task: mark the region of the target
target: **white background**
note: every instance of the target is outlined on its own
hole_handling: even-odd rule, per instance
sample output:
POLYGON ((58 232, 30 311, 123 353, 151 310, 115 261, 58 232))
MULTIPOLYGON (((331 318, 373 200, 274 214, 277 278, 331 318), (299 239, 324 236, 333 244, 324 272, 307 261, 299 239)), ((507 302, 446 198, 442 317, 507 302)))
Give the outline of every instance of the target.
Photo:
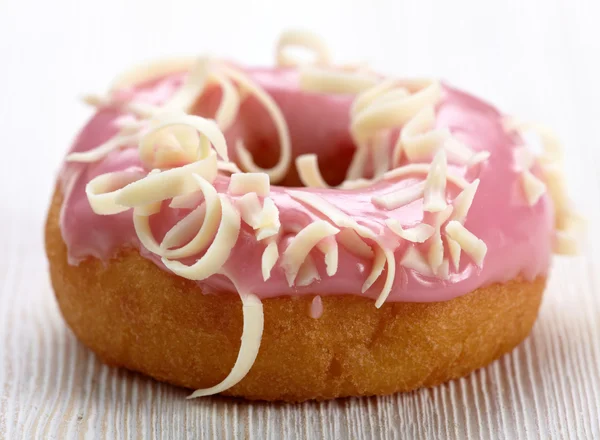
POLYGON ((600 438, 600 290, 599 235, 594 228, 599 221, 600 179, 597 172, 600 161, 600 0, 518 0, 488 1, 466 0, 376 0, 361 3, 348 0, 256 1, 134 1, 0 0, 0 437, 143 436, 193 437, 201 434, 276 438, 281 435, 366 438, 386 436, 451 437, 561 437, 600 438), (436 75, 486 98, 505 111, 552 126, 564 142, 567 153, 567 170, 573 197, 590 221, 589 240, 581 257, 557 259, 539 321, 531 338, 511 355, 465 380, 410 395, 290 406, 245 403, 216 398, 186 403, 184 392, 137 376, 105 367, 75 341, 60 319, 49 285, 42 243, 42 225, 58 166, 77 129, 92 112, 77 99, 86 92, 101 92, 119 71, 139 61, 169 55, 185 55, 210 52, 259 64, 272 63, 274 41, 281 30, 290 27, 307 28, 324 36, 339 61, 368 61, 380 70, 401 75, 436 75))

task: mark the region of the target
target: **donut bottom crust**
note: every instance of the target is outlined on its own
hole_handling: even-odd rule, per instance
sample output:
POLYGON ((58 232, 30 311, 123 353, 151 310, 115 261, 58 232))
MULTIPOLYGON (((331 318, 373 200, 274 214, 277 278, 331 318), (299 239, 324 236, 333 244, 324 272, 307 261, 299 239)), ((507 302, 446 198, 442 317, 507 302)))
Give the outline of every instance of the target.
MULTIPOLYGON (((477 289, 468 294, 449 301, 433 303, 386 303, 377 310, 372 299, 351 295, 322 296, 323 314, 319 319, 310 318, 309 311, 313 296, 272 298, 263 300, 265 326, 258 356, 251 370, 243 380, 222 394, 250 399, 296 401, 354 396, 383 395, 434 386, 469 373, 488 364, 514 348, 528 335, 536 319, 545 285, 545 278, 540 277, 531 283, 518 279, 477 289)), ((158 380, 193 389, 213 386, 225 378, 236 360, 242 331, 242 309, 239 297, 231 293, 207 295, 193 282, 164 271, 134 250, 125 250, 106 263, 90 258, 76 267, 68 264, 66 248, 59 229, 59 215, 62 198, 57 190, 51 205, 46 225, 46 247, 52 284, 62 315, 77 337, 107 364, 143 373, 158 380)))

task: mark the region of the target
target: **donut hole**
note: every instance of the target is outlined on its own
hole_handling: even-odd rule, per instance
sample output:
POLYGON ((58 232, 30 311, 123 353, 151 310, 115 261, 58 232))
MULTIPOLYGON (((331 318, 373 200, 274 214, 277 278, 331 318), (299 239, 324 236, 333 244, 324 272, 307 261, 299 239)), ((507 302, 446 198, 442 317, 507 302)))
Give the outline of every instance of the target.
MULTIPOLYGON (((355 147, 352 141, 341 139, 337 142, 332 144, 328 144, 327 148, 317 149, 308 152, 317 154, 320 171, 324 179, 329 185, 334 186, 338 185, 343 182, 354 153, 355 147)), ((276 165, 279 155, 279 144, 277 138, 271 139, 258 136, 256 138, 250 137, 245 146, 252 152, 255 163, 262 168, 270 168, 276 165)), ((310 136, 296 142, 292 138, 292 162, 284 178, 280 181, 274 183, 280 186, 293 187, 303 187, 304 185, 301 180, 294 160, 300 155, 293 147, 299 143, 310 142, 310 136)))
MULTIPOLYGON (((317 154, 321 174, 327 183, 333 186, 340 184, 344 179, 356 148, 349 134, 349 108, 352 101, 351 97, 334 98, 321 94, 299 92, 296 85, 278 84, 266 90, 277 104, 287 123, 291 143, 292 159, 288 171, 282 180, 273 184, 290 187, 303 187, 295 163, 297 157, 304 154, 317 154)), ((230 157, 243 169, 236 152, 236 145, 241 141, 252 156, 255 164, 259 167, 267 169, 274 167, 278 162, 281 153, 279 135, 272 119, 265 107, 254 96, 249 96, 242 100, 236 119, 225 131, 230 157)), ((194 114, 205 117, 213 118, 218 109, 222 93, 219 87, 214 86, 208 89, 198 100, 193 109, 194 114)))

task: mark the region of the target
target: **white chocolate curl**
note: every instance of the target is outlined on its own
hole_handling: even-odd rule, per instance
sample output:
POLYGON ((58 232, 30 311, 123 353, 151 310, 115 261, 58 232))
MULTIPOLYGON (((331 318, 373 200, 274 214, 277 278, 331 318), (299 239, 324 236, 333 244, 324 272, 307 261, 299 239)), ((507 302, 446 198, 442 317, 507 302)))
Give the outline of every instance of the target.
POLYGON ((312 249, 324 238, 337 234, 339 230, 326 221, 320 220, 310 224, 300 231, 291 241, 283 253, 281 265, 283 267, 289 286, 293 285, 302 264, 312 249))
POLYGON ((242 380, 250 370, 256 359, 260 347, 264 326, 264 316, 262 302, 258 297, 252 294, 246 295, 239 294, 242 301, 243 323, 243 327, 241 339, 240 349, 235 363, 227 377, 221 383, 209 388, 197 390, 187 398, 194 398, 211 395, 227 390, 242 380))
POLYGON ((192 162, 208 156, 212 146, 221 158, 228 162, 228 154, 226 141, 220 128, 214 121, 200 117, 179 112, 161 114, 150 122, 151 129, 141 140, 139 144, 140 158, 147 168, 166 168, 192 162))
POLYGON ((305 63, 291 55, 289 49, 294 47, 307 50, 313 54, 313 60, 308 62, 309 64, 324 65, 329 64, 331 56, 326 45, 320 37, 315 34, 306 31, 298 30, 288 30, 281 35, 276 47, 276 57, 278 65, 284 67, 297 66, 305 63))
POLYGON ((236 82, 244 92, 254 96, 261 105, 266 109, 274 124, 278 134, 280 146, 280 156, 278 162, 273 168, 267 169, 260 168, 255 164, 251 154, 244 145, 243 141, 239 140, 236 146, 236 149, 241 166, 246 170, 251 172, 268 174, 271 181, 275 183, 281 181, 288 172, 292 158, 291 141, 288 128, 287 123, 280 108, 270 95, 262 88, 252 81, 246 75, 239 71, 226 66, 221 66, 220 69, 228 78, 236 82))
POLYGON ((163 264, 174 273, 185 278, 193 280, 203 280, 217 273, 223 266, 229 257, 232 249, 236 242, 239 234, 241 218, 239 214, 225 195, 219 195, 222 210, 221 221, 213 241, 202 257, 193 264, 188 266, 178 261, 170 260, 164 257, 162 259, 163 264))
POLYGON ((360 144, 377 132, 383 129, 390 129, 401 126, 405 124, 417 115, 419 111, 428 106, 436 104, 440 98, 441 94, 441 87, 438 81, 432 81, 416 93, 407 96, 404 92, 398 95, 393 90, 382 94, 375 94, 370 101, 366 99, 367 104, 352 117, 351 130, 357 144, 360 144))
POLYGON ((535 205, 542 196, 547 192, 553 201, 555 221, 555 238, 553 250, 558 254, 572 255, 578 253, 582 241, 585 228, 585 222, 573 209, 567 194, 565 181, 563 173, 563 149, 556 135, 548 128, 540 124, 519 121, 515 118, 506 118, 505 123, 506 130, 516 130, 522 132, 531 131, 538 136, 541 142, 543 151, 541 156, 537 158, 542 170, 542 178, 535 177, 529 169, 534 162, 523 157, 522 151, 516 150, 516 156, 517 164, 522 168, 521 181, 526 201, 531 206, 535 205))
POLYGON ((373 86, 378 82, 375 76, 359 72, 346 71, 312 66, 301 68, 300 75, 300 86, 302 90, 319 93, 340 94, 355 94, 363 91, 373 86))

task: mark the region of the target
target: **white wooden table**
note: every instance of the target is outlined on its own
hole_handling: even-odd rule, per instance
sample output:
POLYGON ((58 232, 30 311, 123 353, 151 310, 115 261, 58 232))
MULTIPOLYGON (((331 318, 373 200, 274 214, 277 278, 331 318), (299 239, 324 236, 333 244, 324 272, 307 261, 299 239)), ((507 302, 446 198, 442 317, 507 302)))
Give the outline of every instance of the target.
POLYGON ((600 235, 595 227, 600 221, 600 85, 600 2, 596 0, 554 0, 486 2, 461 0, 453 2, 374 0, 369 4, 344 0, 285 2, 275 0, 258 2, 238 1, 134 1, 0 0, 0 438, 254 438, 258 439, 295 438, 600 438, 600 235), (369 59, 377 68, 406 75, 436 74, 489 99, 504 110, 550 124, 562 136, 568 152, 567 166, 573 197, 591 222, 586 249, 579 258, 557 258, 539 319, 530 338, 512 354, 463 380, 407 395, 292 405, 257 403, 221 398, 185 401, 186 392, 131 373, 104 366, 74 338, 61 319, 49 285, 42 243, 42 226, 57 167, 78 126, 91 114, 75 99, 84 92, 101 91, 118 69, 140 60, 168 54, 221 53, 256 63, 271 63, 273 42, 280 30, 290 26, 310 27, 325 36, 341 61, 369 59))

